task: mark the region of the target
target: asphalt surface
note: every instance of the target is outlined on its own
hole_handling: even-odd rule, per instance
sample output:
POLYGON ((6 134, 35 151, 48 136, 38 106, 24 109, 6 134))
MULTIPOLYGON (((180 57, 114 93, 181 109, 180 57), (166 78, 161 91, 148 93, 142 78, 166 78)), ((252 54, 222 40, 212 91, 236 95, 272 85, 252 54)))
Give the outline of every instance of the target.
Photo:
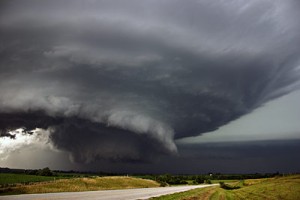
POLYGON ((68 199, 73 200, 129 200, 144 199, 148 199, 152 197, 157 197, 163 195, 186 191, 197 188, 201 188, 214 186, 219 184, 211 184, 209 185, 205 185, 183 186, 168 187, 150 188, 131 189, 115 190, 94 191, 82 192, 69 192, 55 193, 33 194, 16 195, 4 196, 0 196, 0 200, 64 200, 68 199))

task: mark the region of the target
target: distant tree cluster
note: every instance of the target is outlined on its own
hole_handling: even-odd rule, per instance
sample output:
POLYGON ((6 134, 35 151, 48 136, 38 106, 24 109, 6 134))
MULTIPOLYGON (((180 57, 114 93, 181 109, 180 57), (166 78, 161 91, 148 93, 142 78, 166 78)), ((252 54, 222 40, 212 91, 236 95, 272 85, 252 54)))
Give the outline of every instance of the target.
POLYGON ((188 183, 185 178, 186 177, 180 176, 173 176, 169 174, 164 174, 166 175, 160 175, 156 177, 156 181, 160 183, 162 187, 163 186, 172 185, 189 184, 188 183))
POLYGON ((51 171, 49 167, 47 167, 42 169, 36 170, 26 170, 25 173, 31 175, 47 176, 53 176, 53 172, 51 171))
MULTIPOLYGON (((210 184, 212 180, 240 180, 249 179, 268 178, 278 176, 283 176, 283 174, 278 172, 274 173, 265 173, 243 174, 230 174, 212 173, 196 175, 177 175, 165 174, 163 175, 145 174, 140 175, 136 174, 132 176, 148 179, 154 180, 164 185, 176 185, 192 183, 195 184, 200 184, 205 183, 210 184)), ((72 177, 78 177, 101 176, 121 176, 127 174, 117 173, 96 172, 88 171, 78 171, 68 170, 70 171, 55 170, 53 171, 48 167, 41 169, 19 169, 1 168, 0 166, 0 173, 10 173, 25 174, 34 175, 49 176, 72 177)))
POLYGON ((277 176, 281 175, 280 174, 276 172, 277 173, 270 173, 262 174, 258 173, 252 174, 228 174, 214 173, 216 174, 211 173, 199 175, 172 175, 168 174, 160 175, 139 175, 138 177, 142 178, 155 180, 161 184, 161 186, 176 185, 193 183, 194 184, 204 184, 202 183, 211 184, 213 179, 214 180, 239 180, 250 179, 267 178, 277 176))

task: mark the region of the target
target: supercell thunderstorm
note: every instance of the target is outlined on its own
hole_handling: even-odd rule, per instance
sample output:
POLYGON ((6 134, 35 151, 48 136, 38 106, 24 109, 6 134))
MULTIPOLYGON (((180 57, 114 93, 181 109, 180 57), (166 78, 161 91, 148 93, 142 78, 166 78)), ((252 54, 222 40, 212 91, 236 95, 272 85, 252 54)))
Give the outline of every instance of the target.
MULTIPOLYGON (((104 159, 123 162, 143 162, 164 154, 176 154, 177 148, 174 142, 176 139, 198 135, 214 130, 254 110, 269 101, 299 89, 300 64, 299 57, 300 48, 299 3, 295 1, 265 0, 247 2, 235 0, 225 1, 144 1, 38 1, 34 0, 18 1, 13 0, 0 2, 0 141, 16 139, 11 131, 23 127, 22 137, 43 137, 43 130, 53 147, 70 153, 73 161, 87 163, 99 159, 104 159), (33 133, 39 127, 39 134, 33 133)), ((2 153, 9 148, 1 143, 2 153)))

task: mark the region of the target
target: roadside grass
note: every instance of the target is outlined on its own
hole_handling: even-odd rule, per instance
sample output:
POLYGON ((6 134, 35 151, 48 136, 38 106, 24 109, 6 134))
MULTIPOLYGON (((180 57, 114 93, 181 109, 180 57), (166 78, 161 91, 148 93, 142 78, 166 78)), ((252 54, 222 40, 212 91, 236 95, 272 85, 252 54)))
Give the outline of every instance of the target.
POLYGON ((224 189, 217 186, 215 187, 203 188, 196 189, 186 192, 179 193, 170 195, 166 195, 158 198, 153 198, 153 200, 167 200, 171 199, 180 200, 195 200, 199 199, 204 200, 217 200, 221 199, 228 200, 237 200, 242 199, 257 200, 261 199, 276 200, 294 200, 299 199, 300 195, 300 175, 293 175, 293 176, 270 178, 258 179, 250 179, 243 181, 229 183, 225 183, 229 186, 235 187, 236 186, 242 187, 238 189, 224 189))
POLYGON ((17 194, 25 194, 42 193, 65 192, 93 191, 99 190, 116 189, 142 188, 153 187, 159 187, 159 183, 155 182, 155 181, 136 178, 128 177, 93 177, 89 178, 80 178, 64 179, 48 182, 42 182, 31 185, 18 185, 14 187, 0 188, 0 195, 17 194))
POLYGON ((202 198, 206 196, 210 196, 212 192, 214 192, 217 187, 218 189, 218 186, 211 186, 213 187, 201 188, 194 189, 184 192, 175 193, 170 195, 164 195, 159 197, 149 198, 152 200, 176 200, 191 199, 198 198, 196 197, 201 196, 202 198))

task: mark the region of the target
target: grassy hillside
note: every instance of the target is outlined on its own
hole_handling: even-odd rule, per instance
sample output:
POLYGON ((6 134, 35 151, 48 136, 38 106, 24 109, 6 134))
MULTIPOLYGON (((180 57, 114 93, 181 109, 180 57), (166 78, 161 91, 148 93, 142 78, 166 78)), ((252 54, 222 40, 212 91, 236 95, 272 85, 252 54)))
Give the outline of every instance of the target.
POLYGON ((250 179, 240 182, 226 183, 227 189, 220 188, 220 186, 201 189, 197 189, 186 192, 163 196, 158 198, 152 198, 158 200, 178 200, 182 199, 187 200, 195 200, 199 199, 204 200, 217 200, 221 199, 228 200, 237 200, 241 199, 256 200, 262 199, 273 200, 294 200, 299 199, 300 195, 300 175, 294 175, 296 176, 280 177, 276 178, 256 179, 250 179), (239 189, 233 189, 237 187, 239 189))
POLYGON ((117 189, 140 188, 154 187, 158 187, 159 185, 157 182, 150 180, 128 177, 95 177, 91 178, 81 178, 65 179, 48 182, 44 182, 38 183, 31 185, 18 185, 14 187, 4 188, 0 188, 0 194, 4 195, 7 194, 22 194, 39 193, 60 192, 64 192, 91 191, 96 190, 117 189))

